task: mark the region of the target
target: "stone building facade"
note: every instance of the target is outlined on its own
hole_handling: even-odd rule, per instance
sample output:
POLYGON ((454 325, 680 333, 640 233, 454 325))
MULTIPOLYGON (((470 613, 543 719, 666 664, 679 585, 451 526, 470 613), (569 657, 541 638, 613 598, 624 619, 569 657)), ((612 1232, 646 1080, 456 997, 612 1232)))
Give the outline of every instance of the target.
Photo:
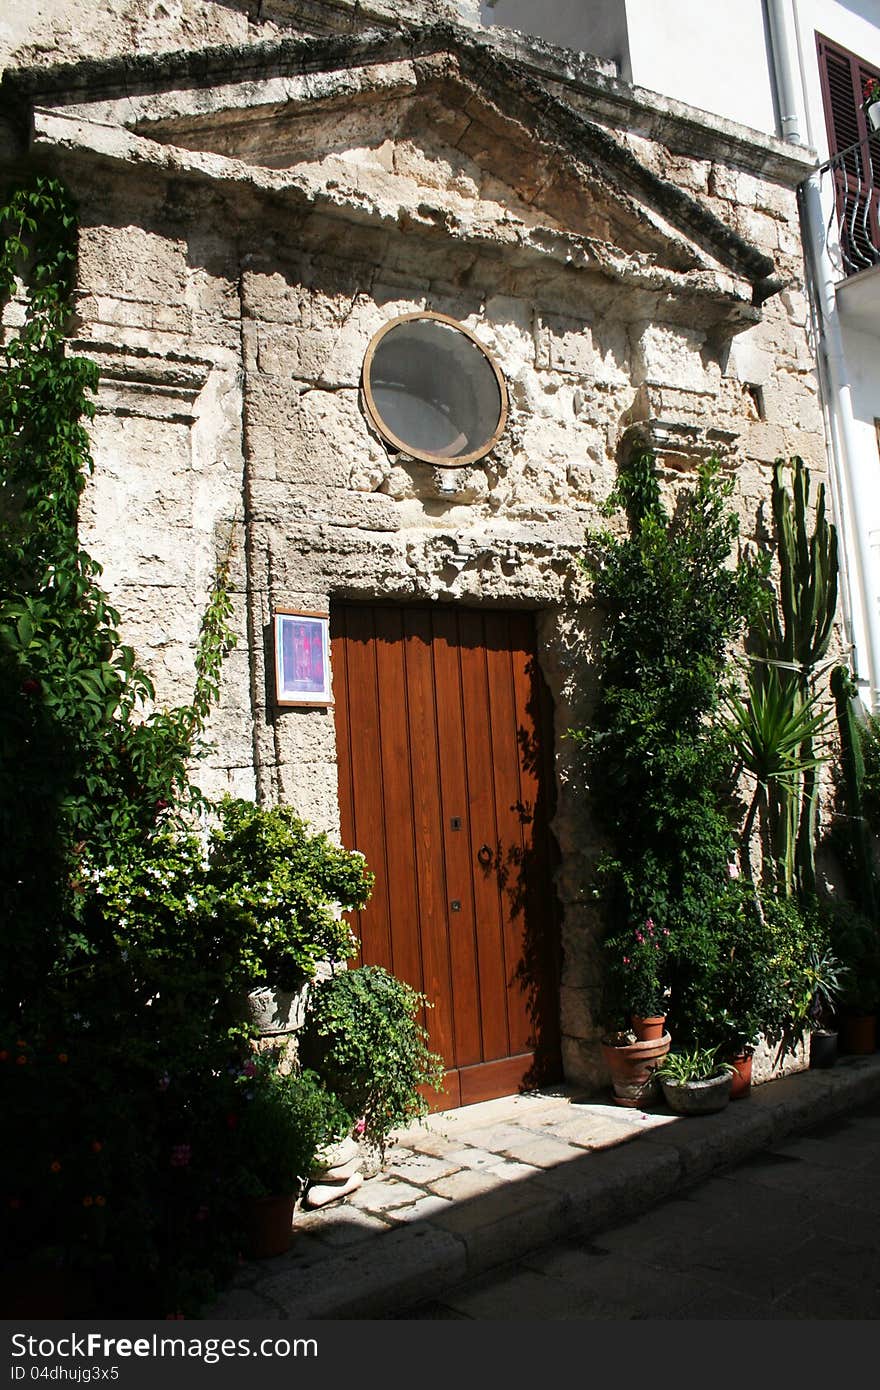
POLYGON ((597 848, 568 726, 588 715, 598 623, 576 557, 633 441, 652 444, 671 493, 713 452, 731 472, 746 537, 764 525, 772 460, 798 453, 821 475, 825 450, 810 344, 794 189, 811 165, 804 151, 622 84, 610 64, 476 24, 453 5, 239 4, 134 8, 119 1, 111 10, 141 30, 134 58, 119 30, 69 26, 63 66, 56 47, 21 34, 0 88, 0 146, 8 175, 34 165, 60 174, 76 194, 81 216, 75 349, 96 359, 101 372, 93 439, 96 468, 83 504, 82 532, 162 701, 189 695, 198 625, 218 553, 232 542, 237 647, 227 662, 205 775, 207 789, 291 804, 317 827, 354 839, 372 861, 386 923, 367 955, 397 967, 439 1004, 441 1042, 465 1100, 514 1089, 531 1044, 500 1001, 482 997, 491 968, 542 1022, 569 1081, 599 1081, 597 925, 586 889, 597 848), (494 447, 471 463, 429 462, 393 445, 366 408, 363 363, 376 335, 398 316, 429 314, 458 322, 483 346, 503 378, 507 419, 494 447), (278 610, 331 615, 333 704, 287 707, 277 703, 272 620, 278 610), (515 958, 524 923, 544 956, 540 986, 523 981, 515 958), (488 873, 499 919, 483 922, 488 873), (515 810, 514 849, 505 840, 504 817, 515 810), (514 746, 521 764, 498 773, 514 746))

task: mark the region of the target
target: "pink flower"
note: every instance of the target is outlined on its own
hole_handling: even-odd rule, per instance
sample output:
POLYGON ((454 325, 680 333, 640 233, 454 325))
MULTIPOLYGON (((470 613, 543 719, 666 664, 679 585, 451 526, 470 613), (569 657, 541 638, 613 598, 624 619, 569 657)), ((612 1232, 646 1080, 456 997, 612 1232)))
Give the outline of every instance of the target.
POLYGON ((636 939, 639 944, 642 944, 644 941, 644 937, 642 933, 637 931, 635 934, 636 939))
POLYGON ((251 1077, 255 1075, 257 1070, 255 1062, 252 1060, 248 1060, 243 1067, 243 1074, 248 1077, 251 1077))
POLYGON ((649 917, 646 921, 645 926, 649 934, 649 935, 653 936, 654 932, 654 923, 649 917))
POLYGON ((623 960, 623 964, 627 966, 630 962, 630 958, 624 955, 623 960))
POLYGON ((355 1123, 353 1132, 357 1136, 361 1136, 364 1134, 366 1127, 366 1120, 362 1117, 355 1123))
POLYGON ((739 866, 734 862, 732 861, 728 863, 728 875, 731 880, 735 880, 739 878, 739 866))

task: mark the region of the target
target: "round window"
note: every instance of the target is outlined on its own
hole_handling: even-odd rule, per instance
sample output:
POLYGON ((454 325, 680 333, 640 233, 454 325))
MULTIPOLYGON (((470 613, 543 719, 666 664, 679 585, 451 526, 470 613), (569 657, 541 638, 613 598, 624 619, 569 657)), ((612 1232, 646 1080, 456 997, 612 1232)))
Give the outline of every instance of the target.
POLYGON ((446 316, 427 312, 406 315, 392 320, 371 340, 364 363, 364 391, 367 411, 375 427, 391 445, 413 457, 437 465, 454 467, 473 462, 487 454, 500 436, 507 416, 507 394, 503 376, 486 350, 466 328, 446 316))

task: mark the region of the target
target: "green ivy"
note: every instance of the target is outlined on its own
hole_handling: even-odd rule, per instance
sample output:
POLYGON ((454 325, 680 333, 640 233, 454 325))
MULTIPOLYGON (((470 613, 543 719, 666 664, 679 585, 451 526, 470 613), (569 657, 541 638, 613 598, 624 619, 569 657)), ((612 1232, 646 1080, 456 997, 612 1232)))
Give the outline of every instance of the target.
POLYGON ((391 1131, 424 1115, 429 1108, 420 1088, 442 1088, 443 1060, 427 1048, 427 1034, 418 1019, 427 999, 379 966, 363 966, 355 969, 343 970, 316 985, 311 992, 307 1017, 300 1039, 300 1054, 305 1064, 314 1068, 338 1095, 348 1111, 362 1120, 364 1138, 382 1150, 391 1131))

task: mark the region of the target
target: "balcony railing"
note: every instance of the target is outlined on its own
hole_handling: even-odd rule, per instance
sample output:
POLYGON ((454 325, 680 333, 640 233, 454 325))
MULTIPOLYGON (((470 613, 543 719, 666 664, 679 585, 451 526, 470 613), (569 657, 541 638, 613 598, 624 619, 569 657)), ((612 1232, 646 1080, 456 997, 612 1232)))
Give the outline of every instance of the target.
POLYGON ((837 154, 818 170, 823 204, 829 208, 825 239, 826 247, 840 279, 851 276, 880 263, 880 218, 877 213, 880 202, 880 132, 875 132, 837 154))

